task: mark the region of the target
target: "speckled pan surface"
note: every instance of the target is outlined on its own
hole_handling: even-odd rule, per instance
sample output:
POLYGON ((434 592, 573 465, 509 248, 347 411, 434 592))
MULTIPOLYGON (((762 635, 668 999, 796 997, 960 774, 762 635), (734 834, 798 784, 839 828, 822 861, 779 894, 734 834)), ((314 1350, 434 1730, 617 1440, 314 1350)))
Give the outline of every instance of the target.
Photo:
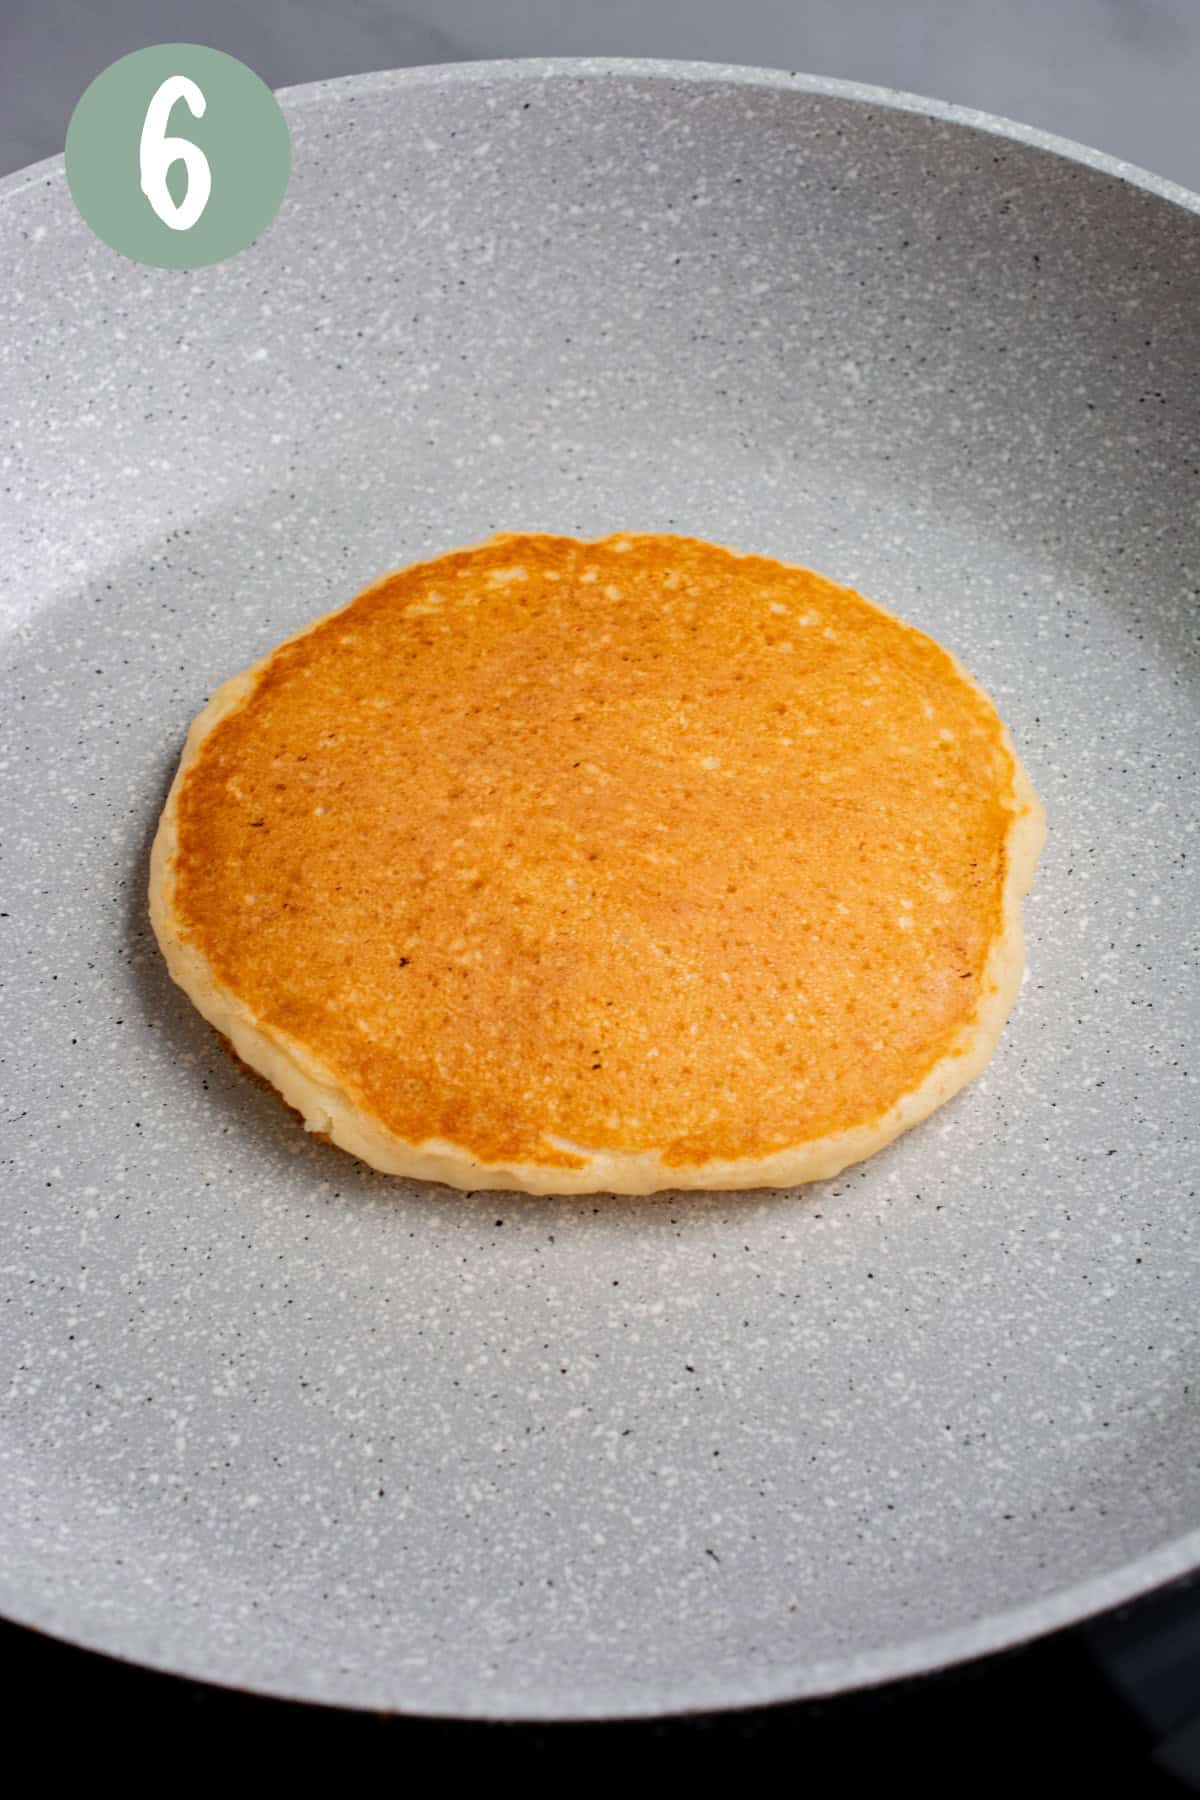
POLYGON ((789 76, 663 64, 462 66, 348 80, 285 95, 296 150, 289 200, 260 245, 230 264, 186 275, 135 268, 95 242, 73 212, 58 161, 0 184, 0 406, 2 1123, 0 1609, 81 1642, 212 1679, 322 1700, 461 1715, 582 1716, 741 1704, 874 1681, 1010 1642, 1136 1592, 1200 1561, 1197 1251, 1200 586, 1200 220, 1188 195, 1036 134, 902 98, 789 76), (936 633, 991 688, 1047 804, 1051 833, 1027 916, 1032 973, 987 1076, 922 1128, 846 1178, 800 1193, 614 1201, 487 1198, 386 1181, 315 1141, 233 1067, 163 969, 145 920, 146 851, 186 724, 217 682, 390 566, 521 525, 591 534, 619 527, 681 529, 820 567, 936 633))

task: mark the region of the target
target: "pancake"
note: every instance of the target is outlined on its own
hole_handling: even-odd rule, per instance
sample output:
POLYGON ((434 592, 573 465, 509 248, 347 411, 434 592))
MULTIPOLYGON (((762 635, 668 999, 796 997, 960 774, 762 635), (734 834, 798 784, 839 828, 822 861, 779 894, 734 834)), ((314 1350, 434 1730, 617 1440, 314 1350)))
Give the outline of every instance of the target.
POLYGON ((574 1192, 786 1186, 833 1175, 923 1119, 984 1067, 1015 999, 1024 963, 1020 910, 1042 840, 1042 811, 991 701, 947 650, 863 597, 808 570, 676 535, 504 535, 393 573, 223 685, 192 725, 152 852, 150 916, 173 977, 240 1056, 319 1132, 377 1169, 466 1188, 574 1192))

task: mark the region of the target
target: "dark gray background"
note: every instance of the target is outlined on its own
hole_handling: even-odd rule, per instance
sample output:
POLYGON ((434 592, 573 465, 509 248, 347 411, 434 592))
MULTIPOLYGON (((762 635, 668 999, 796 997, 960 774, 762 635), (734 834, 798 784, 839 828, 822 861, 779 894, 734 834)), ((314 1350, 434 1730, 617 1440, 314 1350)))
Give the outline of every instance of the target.
POLYGON ((0 174, 61 150, 70 111, 88 81, 115 57, 146 44, 176 40, 201 41, 238 55, 274 87, 369 69, 478 58, 554 54, 656 55, 778 66, 890 85, 1012 116, 1101 148, 1190 186, 1200 189, 1200 0, 339 0, 0 0, 0 174))

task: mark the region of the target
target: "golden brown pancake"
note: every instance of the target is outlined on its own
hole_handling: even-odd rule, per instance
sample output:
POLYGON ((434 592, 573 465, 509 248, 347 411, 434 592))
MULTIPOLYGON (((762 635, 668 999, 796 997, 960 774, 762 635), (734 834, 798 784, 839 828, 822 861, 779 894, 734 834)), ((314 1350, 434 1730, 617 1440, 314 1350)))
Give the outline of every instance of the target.
POLYGON ((990 700, 945 649, 862 597, 810 571, 675 535, 621 535, 599 540, 513 533, 394 573, 222 686, 193 725, 153 850, 150 911, 171 972, 205 1015, 317 1130, 379 1169, 473 1188, 645 1192, 663 1188, 780 1186, 831 1175, 923 1118, 984 1066, 1015 997, 1024 961, 1019 909, 1042 839, 1042 812, 990 700))

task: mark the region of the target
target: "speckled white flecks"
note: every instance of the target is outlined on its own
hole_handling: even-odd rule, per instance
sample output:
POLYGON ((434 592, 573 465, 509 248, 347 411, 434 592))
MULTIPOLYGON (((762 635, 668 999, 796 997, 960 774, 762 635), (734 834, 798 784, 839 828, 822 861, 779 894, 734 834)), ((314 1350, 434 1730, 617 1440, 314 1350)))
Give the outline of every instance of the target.
POLYGON ((289 96, 295 171, 283 213, 250 254, 187 276, 132 267, 89 237, 53 164, 1 188, 0 407, 2 1137, 0 1606, 86 1642, 219 1679, 362 1705, 517 1715, 655 1711, 814 1691, 984 1648, 1112 1599, 1195 1559, 1200 1483, 1195 1222, 1200 1053, 1197 1041, 1200 224, 1184 207, 1099 169, 952 120, 787 81, 587 67, 366 78, 289 96), (985 1081, 870 1165, 806 1194, 626 1202, 487 1199, 386 1182, 318 1143, 236 1072, 164 973, 145 920, 146 848, 186 724, 216 683, 389 566, 509 526, 579 531, 671 527, 816 564, 937 633, 992 689, 1047 803, 1051 834, 1029 915, 1032 966, 1017 1014, 985 1081))

